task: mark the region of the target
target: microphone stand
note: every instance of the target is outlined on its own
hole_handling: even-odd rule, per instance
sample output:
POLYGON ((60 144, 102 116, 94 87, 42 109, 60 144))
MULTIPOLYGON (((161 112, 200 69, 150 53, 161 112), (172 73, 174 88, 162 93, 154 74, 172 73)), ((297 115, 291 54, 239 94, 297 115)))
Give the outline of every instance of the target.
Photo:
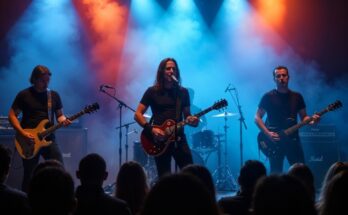
MULTIPOLYGON (((121 128, 119 130, 119 167, 121 167, 122 159, 122 125, 122 109, 123 107, 127 108, 132 111, 135 112, 135 110, 116 97, 107 92, 104 88, 102 88, 99 90, 115 100, 119 103, 119 127, 117 128, 121 128)), ((128 149, 128 145, 126 145, 126 149, 128 149)))
POLYGON ((240 116, 239 120, 240 122, 240 127, 239 125, 240 131, 240 165, 242 168, 243 164, 243 140, 242 136, 243 126, 241 125, 244 125, 244 128, 247 129, 246 122, 245 124, 245 119, 242 112, 240 103, 239 101, 238 92, 236 88, 230 88, 226 90, 230 93, 230 94, 233 100, 236 105, 240 116), (230 92, 233 91, 235 92, 234 97, 233 94, 230 92))
POLYGON ((125 146, 126 152, 125 160, 127 163, 128 159, 128 136, 129 134, 135 132, 135 131, 128 132, 129 126, 136 123, 137 122, 129 122, 131 123, 127 123, 121 126, 119 126, 115 128, 116 130, 119 129, 121 130, 123 126, 124 127, 126 128, 126 136, 125 134, 126 138, 125 146))

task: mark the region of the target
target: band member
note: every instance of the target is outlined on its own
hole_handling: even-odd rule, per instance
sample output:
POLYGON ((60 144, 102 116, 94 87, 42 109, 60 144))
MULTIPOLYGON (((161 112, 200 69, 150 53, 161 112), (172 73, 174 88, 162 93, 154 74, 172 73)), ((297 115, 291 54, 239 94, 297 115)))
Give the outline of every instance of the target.
MULTIPOLYGON (((170 119, 179 122, 185 118, 190 126, 197 126, 199 122, 198 118, 194 116, 191 116, 190 107, 190 100, 188 90, 180 85, 180 71, 176 60, 172 58, 165 58, 159 63, 155 82, 153 86, 148 88, 144 94, 138 106, 134 117, 138 124, 143 127, 145 131, 152 134, 153 138, 159 140, 163 140, 167 137, 164 131, 157 127, 153 127, 153 125, 162 125, 165 121, 170 119), (147 110, 150 106, 152 113, 152 123, 147 122, 143 115, 147 110)), ((159 178, 166 173, 169 173, 171 169, 171 158, 173 157, 180 168, 192 163, 192 155, 187 143, 187 140, 183 128, 176 130, 175 142, 170 143, 168 147, 163 154, 155 157, 155 161, 159 178)))
MULTIPOLYGON (((35 140, 33 134, 26 131, 23 129, 30 128, 35 128, 43 119, 50 119, 50 123, 54 123, 53 116, 55 115, 57 121, 65 126, 69 125, 71 121, 65 117, 63 113, 61 100, 59 94, 55 91, 47 89, 50 81, 51 73, 47 67, 38 64, 33 70, 30 79, 31 86, 19 92, 16 97, 10 109, 8 117, 10 122, 18 134, 22 136, 27 144, 34 144, 35 140), (22 118, 20 123, 17 117, 22 113, 22 118), (50 103, 51 108, 50 109, 48 103, 50 103)), ((51 140, 54 142, 47 147, 41 148, 38 154, 31 159, 22 159, 23 161, 24 172, 22 184, 22 190, 27 191, 29 181, 32 171, 38 163, 41 155, 45 160, 50 159, 54 159, 63 163, 63 160, 61 152, 58 146, 55 142, 55 136, 53 134, 46 138, 47 140, 51 140)))
MULTIPOLYGON (((289 89, 288 85, 290 76, 287 67, 283 66, 277 66, 273 72, 273 78, 276 84, 276 88, 264 94, 259 104, 255 117, 255 123, 268 139, 274 143, 279 143, 279 149, 276 153, 269 156, 270 164, 270 171, 273 173, 278 173, 282 172, 284 158, 286 157, 290 165, 297 163, 304 163, 304 153, 300 141, 298 131, 294 132, 287 140, 288 142, 280 144, 280 137, 278 133, 270 129, 273 128, 280 130, 285 129, 297 123, 297 116, 299 115, 301 121, 307 121, 309 117, 306 112, 306 106, 302 95, 289 89), (265 123, 263 122, 262 118, 267 112, 267 118, 265 123)), ((319 115, 313 114, 313 120, 309 122, 312 124, 319 121, 319 115)))

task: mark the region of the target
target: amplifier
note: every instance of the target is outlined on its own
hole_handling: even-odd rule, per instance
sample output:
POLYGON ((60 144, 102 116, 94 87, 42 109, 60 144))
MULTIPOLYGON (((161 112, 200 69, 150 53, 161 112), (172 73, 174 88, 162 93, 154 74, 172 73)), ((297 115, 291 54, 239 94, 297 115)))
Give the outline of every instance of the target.
MULTIPOLYGON (((13 129, 12 125, 9 123, 8 116, 0 115, 0 130, 3 129, 13 129)), ((80 128, 82 127, 82 124, 80 118, 76 118, 78 119, 73 120, 69 127, 80 128)), ((74 114, 65 114, 66 117, 70 117, 74 114)), ((21 117, 18 117, 19 121, 21 121, 21 117)))
POLYGON ((301 138, 301 141, 318 142, 332 142, 336 141, 336 126, 334 125, 323 125, 317 124, 319 125, 312 125, 306 126, 300 129, 299 134, 301 138))
MULTIPOLYGON (((76 186, 80 183, 75 174, 75 173, 78 168, 79 161, 87 154, 87 142, 88 128, 73 128, 69 127, 58 129, 55 133, 57 142, 61 150, 63 158, 65 169, 70 173, 73 178, 76 186)), ((17 151, 15 147, 14 140, 14 136, 15 134, 14 129, 0 129, 0 143, 10 150, 12 153, 11 167, 8 178, 6 183, 10 186, 21 190, 21 183, 23 175, 23 169, 22 160, 17 151)))
POLYGON ((318 124, 319 125, 307 126, 303 127, 299 133, 303 147, 306 163, 312 171, 315 178, 315 184, 317 189, 319 189, 321 185, 323 179, 329 167, 335 162, 339 160, 339 151, 338 144, 336 140, 336 126, 327 124, 322 125, 318 124))

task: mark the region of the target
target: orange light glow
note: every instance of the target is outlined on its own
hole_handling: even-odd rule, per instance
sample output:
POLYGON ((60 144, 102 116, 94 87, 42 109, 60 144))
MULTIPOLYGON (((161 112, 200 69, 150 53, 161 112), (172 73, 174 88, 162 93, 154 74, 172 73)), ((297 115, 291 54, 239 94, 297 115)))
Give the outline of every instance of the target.
POLYGON ((274 27, 278 27, 282 25, 283 24, 286 11, 285 0, 257 0, 257 5, 258 13, 264 18, 266 22, 274 27))
POLYGON ((100 82, 115 83, 119 77, 118 70, 120 64, 123 46, 124 46, 129 11, 127 5, 121 5, 119 1, 111 0, 75 0, 74 2, 86 29, 90 37, 91 48, 90 53, 92 65, 97 68, 98 76, 101 79, 100 82))

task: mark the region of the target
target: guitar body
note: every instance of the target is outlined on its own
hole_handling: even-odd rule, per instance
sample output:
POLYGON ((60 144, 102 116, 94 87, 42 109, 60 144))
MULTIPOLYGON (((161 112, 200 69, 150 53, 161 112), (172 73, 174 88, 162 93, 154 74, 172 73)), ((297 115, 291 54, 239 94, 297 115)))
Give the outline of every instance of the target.
POLYGON ((27 132, 31 134, 35 137, 34 142, 35 143, 28 143, 25 138, 17 133, 15 137, 15 145, 18 152, 21 157, 25 159, 30 159, 34 157, 42 147, 46 147, 50 145, 53 141, 47 141, 45 138, 41 137, 40 133, 44 132, 46 129, 48 123, 49 125, 49 121, 50 120, 46 119, 40 122, 36 128, 30 129, 23 129, 27 132))
MULTIPOLYGON (((176 124, 174 120, 168 119, 160 126, 154 125, 155 128, 158 128, 165 132, 165 137, 160 139, 154 138, 152 134, 147 132, 144 130, 142 131, 140 139, 145 152, 150 155, 153 156, 158 156, 164 153, 170 143, 175 141, 175 137, 174 133, 175 131, 175 127, 177 127, 178 132, 184 126, 188 123, 185 120, 177 123, 176 124)), ((228 105, 227 100, 223 99, 217 102, 216 102, 210 107, 194 115, 195 116, 199 118, 201 116, 211 111, 212 110, 218 110, 227 106, 228 105)))
POLYGON ((164 122, 161 126, 157 126, 155 125, 152 127, 158 128, 162 130, 166 133, 166 136, 162 139, 157 139, 153 137, 153 135, 143 130, 140 137, 142 146, 147 154, 151 155, 152 156, 158 156, 164 153, 171 142, 173 142, 175 139, 174 135, 175 121, 169 119, 164 122))
POLYGON ((280 140, 278 141, 273 141, 268 138, 263 132, 259 132, 258 137, 257 135, 257 140, 259 148, 264 155, 268 157, 272 157, 280 153, 284 144, 293 144, 291 143, 297 140, 294 138, 290 138, 282 131, 274 131, 277 132, 280 137, 280 140))
MULTIPOLYGON (((61 123, 56 124, 58 125, 53 125, 49 128, 49 121, 48 119, 44 119, 38 124, 36 128, 30 129, 23 129, 27 132, 33 135, 34 137, 34 141, 33 143, 27 142, 27 140, 21 135, 17 133, 15 136, 15 145, 18 152, 21 157, 25 159, 30 159, 36 156, 39 151, 42 147, 46 147, 53 143, 50 141, 46 140, 46 136, 47 137, 51 134, 57 129, 61 128, 64 125, 61 123)), ((72 121, 86 113, 91 113, 99 109, 99 104, 97 103, 93 103, 92 105, 88 105, 82 110, 69 118, 70 121, 72 121)))

